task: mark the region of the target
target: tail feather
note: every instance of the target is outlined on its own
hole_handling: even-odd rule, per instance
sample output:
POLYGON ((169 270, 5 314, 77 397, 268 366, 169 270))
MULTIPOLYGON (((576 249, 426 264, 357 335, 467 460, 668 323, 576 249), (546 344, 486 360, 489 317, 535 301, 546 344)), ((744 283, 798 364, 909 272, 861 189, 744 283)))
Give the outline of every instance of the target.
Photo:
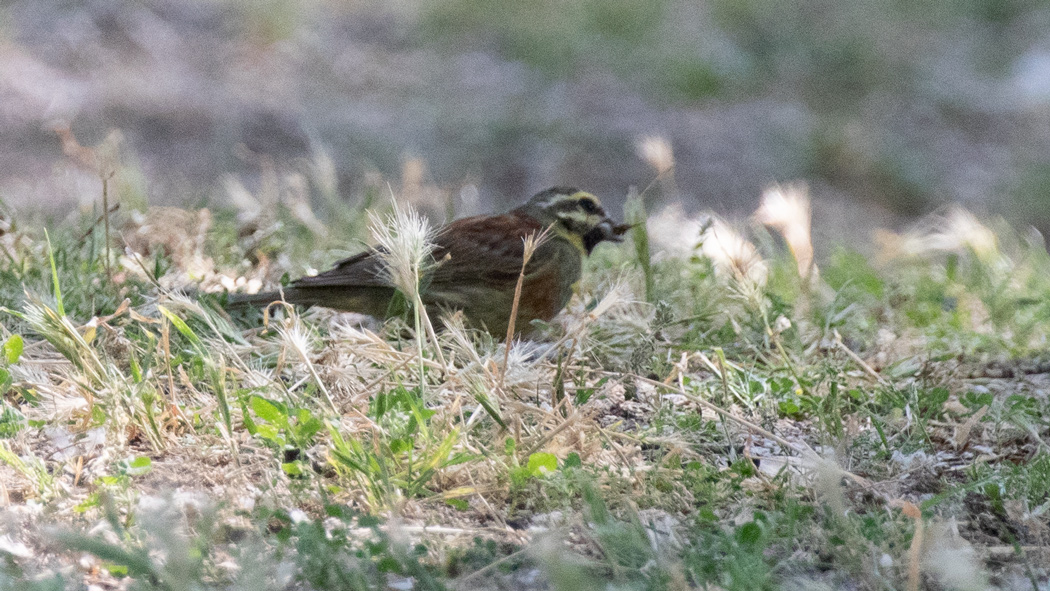
POLYGON ((275 291, 262 292, 254 294, 238 293, 229 293, 224 303, 224 307, 228 310, 239 310, 253 308, 260 308, 265 307, 274 302, 285 301, 289 303, 298 303, 289 296, 290 289, 289 290, 275 291))
POLYGON ((305 307, 320 306, 359 313, 381 318, 386 316, 395 292, 393 288, 376 286, 358 287, 309 287, 290 287, 279 290, 252 294, 230 293, 225 304, 226 310, 235 310, 265 307, 272 303, 281 301, 305 307))

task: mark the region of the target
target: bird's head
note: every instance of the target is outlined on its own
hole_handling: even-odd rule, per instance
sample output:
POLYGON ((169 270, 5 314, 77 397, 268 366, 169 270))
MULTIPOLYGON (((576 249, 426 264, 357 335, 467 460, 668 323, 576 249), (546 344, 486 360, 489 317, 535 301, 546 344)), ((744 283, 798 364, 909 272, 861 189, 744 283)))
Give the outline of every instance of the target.
POLYGON ((552 226, 554 233, 575 245, 584 253, 589 254, 598 243, 606 241, 622 242, 622 236, 631 226, 619 224, 609 218, 597 197, 590 193, 567 187, 554 187, 540 192, 532 197, 521 209, 545 225, 552 226))

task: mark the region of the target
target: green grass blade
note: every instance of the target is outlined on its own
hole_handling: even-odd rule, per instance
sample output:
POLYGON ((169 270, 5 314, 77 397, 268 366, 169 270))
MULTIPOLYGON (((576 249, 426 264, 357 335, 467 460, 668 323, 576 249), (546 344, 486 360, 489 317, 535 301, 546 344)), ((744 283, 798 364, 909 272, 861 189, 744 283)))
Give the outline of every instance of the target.
POLYGON ((53 290, 57 305, 57 311, 60 316, 65 316, 63 300, 52 244, 47 230, 45 227, 45 236, 48 248, 48 255, 52 276, 53 290))

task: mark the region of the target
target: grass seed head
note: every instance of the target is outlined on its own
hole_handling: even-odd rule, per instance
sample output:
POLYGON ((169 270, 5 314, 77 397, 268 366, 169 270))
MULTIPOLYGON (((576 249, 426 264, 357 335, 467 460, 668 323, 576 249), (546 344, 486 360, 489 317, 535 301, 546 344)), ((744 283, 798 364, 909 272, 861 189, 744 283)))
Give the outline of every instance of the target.
POLYGON ((636 143, 636 152, 639 157, 648 164, 659 174, 661 174, 673 168, 675 160, 672 146, 666 138, 659 136, 647 136, 639 139, 636 143))
POLYGON ((800 183, 786 185, 774 185, 766 189, 762 196, 761 205, 754 215, 758 221, 779 231, 783 236, 796 261, 800 277, 808 277, 813 271, 813 248, 811 232, 811 210, 807 187, 800 183))
POLYGON ((371 233, 379 245, 379 255, 385 263, 386 279, 401 291, 411 301, 418 299, 420 281, 429 266, 431 254, 433 250, 432 230, 427 220, 411 208, 400 207, 395 201, 392 213, 386 216, 369 212, 371 233))
POLYGON ((961 253, 968 250, 973 252, 982 262, 993 262, 1000 257, 999 241, 994 231, 984 224, 973 214, 961 206, 952 206, 947 211, 931 215, 919 221, 908 231, 903 234, 897 234, 884 230, 877 230, 875 236, 880 248, 879 260, 885 262, 901 257, 921 257, 940 252, 961 253))
POLYGON ((724 221, 714 218, 701 237, 701 252, 712 261, 717 274, 726 278, 732 278, 742 284, 747 284, 760 289, 765 285, 768 275, 768 266, 754 245, 724 221))

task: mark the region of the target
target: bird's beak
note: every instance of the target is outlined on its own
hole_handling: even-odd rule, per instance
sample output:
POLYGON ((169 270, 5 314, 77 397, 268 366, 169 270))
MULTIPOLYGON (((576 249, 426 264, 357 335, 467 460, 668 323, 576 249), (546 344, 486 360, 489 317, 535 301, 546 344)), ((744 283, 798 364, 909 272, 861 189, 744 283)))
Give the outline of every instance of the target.
POLYGON ((583 240, 586 251, 589 255, 594 247, 602 241, 623 242, 623 235, 634 225, 622 224, 616 224, 610 219, 606 218, 583 236, 583 240))

